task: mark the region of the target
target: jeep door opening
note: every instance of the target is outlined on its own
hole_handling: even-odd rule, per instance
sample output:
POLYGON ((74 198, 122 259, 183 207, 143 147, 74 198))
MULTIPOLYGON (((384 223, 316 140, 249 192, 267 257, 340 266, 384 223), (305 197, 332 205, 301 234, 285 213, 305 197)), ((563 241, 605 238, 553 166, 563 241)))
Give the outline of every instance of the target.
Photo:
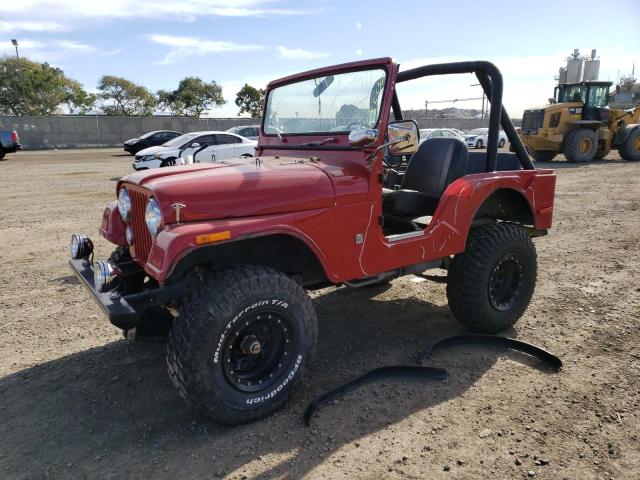
POLYGON ((535 288, 537 263, 532 237, 544 235, 551 226, 556 176, 552 170, 536 170, 502 105, 502 78, 495 65, 483 61, 437 64, 403 71, 388 57, 312 70, 274 81, 268 85, 255 162, 229 160, 222 164, 176 166, 128 175, 117 182, 117 200, 106 205, 99 233, 117 247, 107 261, 93 261, 93 244, 85 234, 72 236, 70 264, 114 325, 139 337, 168 337, 167 360, 169 375, 184 400, 218 422, 234 424, 255 420, 281 407, 300 384, 314 354, 317 336, 317 317, 307 290, 342 284, 355 288, 438 267, 447 269, 447 297, 452 314, 464 325, 477 332, 494 333, 512 326, 525 312, 535 288), (404 120, 394 85, 426 76, 475 73, 491 103, 487 152, 468 152, 465 144, 454 138, 432 138, 420 143, 416 122, 404 120), (498 132, 501 124, 515 153, 498 153, 498 132))

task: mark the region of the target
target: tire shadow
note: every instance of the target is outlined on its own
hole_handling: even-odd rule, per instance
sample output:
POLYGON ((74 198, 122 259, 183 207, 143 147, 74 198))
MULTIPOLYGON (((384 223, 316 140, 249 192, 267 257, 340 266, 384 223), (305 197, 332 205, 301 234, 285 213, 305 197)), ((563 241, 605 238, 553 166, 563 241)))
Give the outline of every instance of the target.
POLYGON ((301 478, 340 448, 433 406, 454 399, 471 387, 503 354, 464 346, 436 353, 428 365, 445 367, 451 376, 444 382, 400 380, 386 380, 368 385, 319 410, 309 429, 303 425, 302 415, 308 403, 318 395, 375 367, 394 364, 414 364, 417 353, 434 340, 463 331, 445 306, 436 305, 416 297, 398 299, 399 284, 362 289, 332 288, 313 295, 320 322, 318 345, 313 368, 300 389, 281 411, 251 424, 233 427, 216 426, 196 413, 181 400, 165 372, 164 346, 120 340, 32 367, 0 379, 0 443, 4 454, 0 456, 0 472, 12 478, 178 478, 198 478, 241 474, 247 468, 255 478, 301 478), (279 463, 262 461, 276 454, 279 463))

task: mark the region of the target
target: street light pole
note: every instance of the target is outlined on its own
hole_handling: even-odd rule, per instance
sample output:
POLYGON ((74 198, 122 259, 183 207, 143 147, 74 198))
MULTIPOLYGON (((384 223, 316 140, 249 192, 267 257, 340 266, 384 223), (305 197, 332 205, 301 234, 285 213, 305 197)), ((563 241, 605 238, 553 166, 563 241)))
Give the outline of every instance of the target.
MULTIPOLYGON (((484 120, 485 116, 485 94, 483 90, 482 103, 481 116, 481 120, 484 120)), ((474 87, 475 86, 481 86, 480 82, 476 84, 471 84, 470 86, 474 87)))
POLYGON ((18 50, 18 43, 17 39, 11 39, 11 44, 15 47, 17 62, 17 67, 18 71, 21 81, 23 93, 23 98, 25 109, 25 114, 29 114, 29 106, 26 93, 26 89, 24 81, 24 77, 21 70, 19 53, 18 50))

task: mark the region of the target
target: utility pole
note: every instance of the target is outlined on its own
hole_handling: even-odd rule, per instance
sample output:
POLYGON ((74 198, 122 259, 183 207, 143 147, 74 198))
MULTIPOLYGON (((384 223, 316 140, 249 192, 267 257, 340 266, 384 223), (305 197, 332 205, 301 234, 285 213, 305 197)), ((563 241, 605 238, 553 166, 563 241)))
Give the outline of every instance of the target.
POLYGON ((23 93, 23 98, 25 109, 25 114, 29 114, 29 106, 26 93, 26 89, 23 75, 21 70, 19 53, 18 50, 18 43, 17 39, 11 39, 11 44, 15 47, 17 62, 17 68, 21 81, 23 93))
POLYGON ((425 100, 425 119, 428 119, 428 100, 425 100))

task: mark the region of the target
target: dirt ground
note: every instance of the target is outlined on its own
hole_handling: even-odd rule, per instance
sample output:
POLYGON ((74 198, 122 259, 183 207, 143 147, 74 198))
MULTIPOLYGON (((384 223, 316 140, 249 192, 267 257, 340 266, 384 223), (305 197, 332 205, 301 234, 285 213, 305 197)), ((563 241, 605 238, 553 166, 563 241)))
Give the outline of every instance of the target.
POLYGON ((94 237, 98 259, 110 254, 110 245, 96 234, 105 202, 113 199, 116 179, 131 171, 131 158, 116 149, 48 152, 19 152, 0 163, 0 309, 0 479, 73 478, 308 478, 551 479, 640 479, 640 333, 640 166, 614 158, 583 166, 554 161, 558 176, 554 227, 547 236, 535 240, 539 257, 538 285, 531 306, 510 334, 548 349, 562 358, 565 366, 559 374, 545 370, 523 356, 477 347, 458 347, 438 352, 429 363, 449 369, 449 381, 388 381, 372 384, 320 409, 309 429, 302 424, 302 413, 311 398, 369 369, 390 364, 413 363, 417 352, 437 338, 463 331, 447 308, 444 285, 406 277, 374 289, 329 288, 312 294, 320 321, 316 362, 304 386, 278 414, 242 427, 220 427, 196 415, 180 400, 165 371, 164 346, 127 341, 109 324, 84 288, 71 275, 67 266, 69 234, 85 231, 94 237))

